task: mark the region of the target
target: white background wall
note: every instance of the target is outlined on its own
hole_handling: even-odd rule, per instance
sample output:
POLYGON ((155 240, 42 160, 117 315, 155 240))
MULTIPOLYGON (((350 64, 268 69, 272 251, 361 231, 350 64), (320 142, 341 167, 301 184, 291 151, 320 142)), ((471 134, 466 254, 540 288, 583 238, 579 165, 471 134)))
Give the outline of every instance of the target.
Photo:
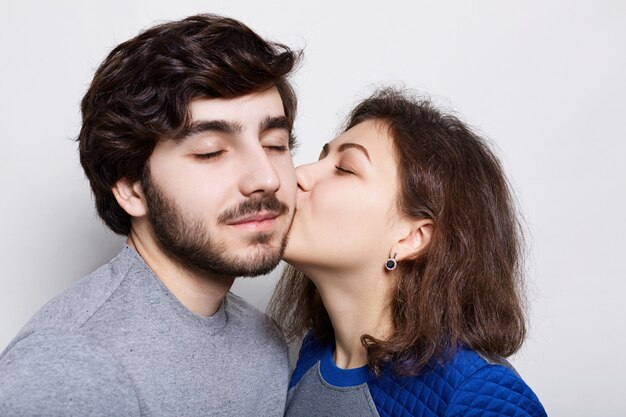
MULTIPOLYGON (((200 12, 218 12, 242 20, 264 36, 305 49, 305 61, 295 80, 300 98, 297 132, 303 145, 295 159, 297 165, 317 158, 321 144, 333 137, 341 120, 358 99, 364 97, 374 84, 403 82, 406 86, 429 92, 441 103, 452 108, 494 140, 519 197, 530 233, 529 271, 531 334, 523 350, 512 361, 554 416, 624 416, 622 376, 626 371, 622 347, 626 341, 623 319, 626 315, 626 220, 626 168, 623 162, 626 155, 626 1, 450 1, 376 2, 164 1, 3 1, 0 8, 0 349, 4 347, 37 309, 50 298, 113 256, 123 241, 105 230, 95 215, 88 186, 78 162, 75 138, 80 127, 79 102, 97 66, 113 46, 156 22, 180 18, 200 12)), ((277 276, 238 281, 234 290, 264 309, 277 276)))

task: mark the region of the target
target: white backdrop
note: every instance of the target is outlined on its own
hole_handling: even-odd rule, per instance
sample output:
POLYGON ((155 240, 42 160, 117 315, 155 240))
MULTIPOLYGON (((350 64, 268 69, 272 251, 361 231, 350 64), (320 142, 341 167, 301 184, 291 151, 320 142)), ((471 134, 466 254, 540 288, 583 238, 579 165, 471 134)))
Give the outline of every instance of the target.
MULTIPOLYGON (((1 350, 44 302, 116 254, 123 240, 106 231, 95 215, 87 183, 78 162, 75 139, 80 126, 79 103, 95 69, 111 48, 152 24, 201 12, 216 12, 240 19, 264 36, 305 49, 305 61, 295 80, 301 103, 296 130, 302 145, 295 159, 297 165, 317 158, 321 144, 333 137, 342 118, 375 84, 398 83, 430 93, 437 101, 456 110, 493 140, 515 187, 529 230, 530 339, 512 362, 541 398, 551 416, 622 416, 625 366, 621 348, 626 340, 622 318, 626 317, 626 220, 626 168, 622 161, 626 155, 626 1, 453 1, 375 2, 164 1, 56 1, 52 2, 18 1, 0 4, 0 232, 0 346, 1 350)), ((234 290, 263 310, 277 278, 276 272, 267 277, 237 281, 234 290)))

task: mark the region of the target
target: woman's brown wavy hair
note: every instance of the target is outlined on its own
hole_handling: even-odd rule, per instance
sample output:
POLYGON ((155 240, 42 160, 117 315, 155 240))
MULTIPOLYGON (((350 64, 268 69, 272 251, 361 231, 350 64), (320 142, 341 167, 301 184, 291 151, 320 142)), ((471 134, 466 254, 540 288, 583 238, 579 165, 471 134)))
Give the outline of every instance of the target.
MULTIPOLYGON (((484 140, 457 117, 436 108, 429 100, 416 98, 399 89, 381 89, 359 104, 349 116, 345 130, 367 120, 375 120, 385 127, 393 141, 399 176, 398 206, 405 215, 417 219, 432 219, 433 232, 429 247, 413 259, 398 262, 397 281, 389 296, 394 329, 389 339, 381 340, 362 334, 361 341, 366 350, 370 367, 377 373, 389 366, 397 375, 417 375, 428 363, 444 360, 462 345, 493 358, 510 356, 521 347, 526 331, 523 303, 521 253, 522 234, 511 190, 499 161, 484 140)), ((285 270, 272 297, 268 311, 290 339, 299 338, 309 330, 318 341, 333 341, 334 334, 331 322, 314 283, 306 276, 289 265, 285 270)))

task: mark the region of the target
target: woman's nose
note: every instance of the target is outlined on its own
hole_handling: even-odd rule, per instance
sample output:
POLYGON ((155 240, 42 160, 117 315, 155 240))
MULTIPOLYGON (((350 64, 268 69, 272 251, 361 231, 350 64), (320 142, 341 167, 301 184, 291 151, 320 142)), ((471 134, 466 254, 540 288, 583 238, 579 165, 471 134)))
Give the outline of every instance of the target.
POLYGON ((314 184, 314 180, 313 169, 315 163, 308 164, 302 165, 296 168, 296 177, 298 188, 302 191, 310 191, 314 184))

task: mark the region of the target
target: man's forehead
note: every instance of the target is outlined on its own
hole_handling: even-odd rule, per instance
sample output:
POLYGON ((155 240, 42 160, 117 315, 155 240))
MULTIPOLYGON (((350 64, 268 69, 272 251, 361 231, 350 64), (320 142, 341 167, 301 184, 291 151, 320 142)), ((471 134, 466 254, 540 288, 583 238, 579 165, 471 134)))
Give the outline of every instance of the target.
POLYGON ((253 120, 257 120, 268 117, 277 117, 285 115, 282 99, 277 89, 274 87, 266 90, 232 98, 197 98, 192 100, 189 104, 189 110, 193 122, 199 121, 224 120, 243 122, 247 119, 253 120))

